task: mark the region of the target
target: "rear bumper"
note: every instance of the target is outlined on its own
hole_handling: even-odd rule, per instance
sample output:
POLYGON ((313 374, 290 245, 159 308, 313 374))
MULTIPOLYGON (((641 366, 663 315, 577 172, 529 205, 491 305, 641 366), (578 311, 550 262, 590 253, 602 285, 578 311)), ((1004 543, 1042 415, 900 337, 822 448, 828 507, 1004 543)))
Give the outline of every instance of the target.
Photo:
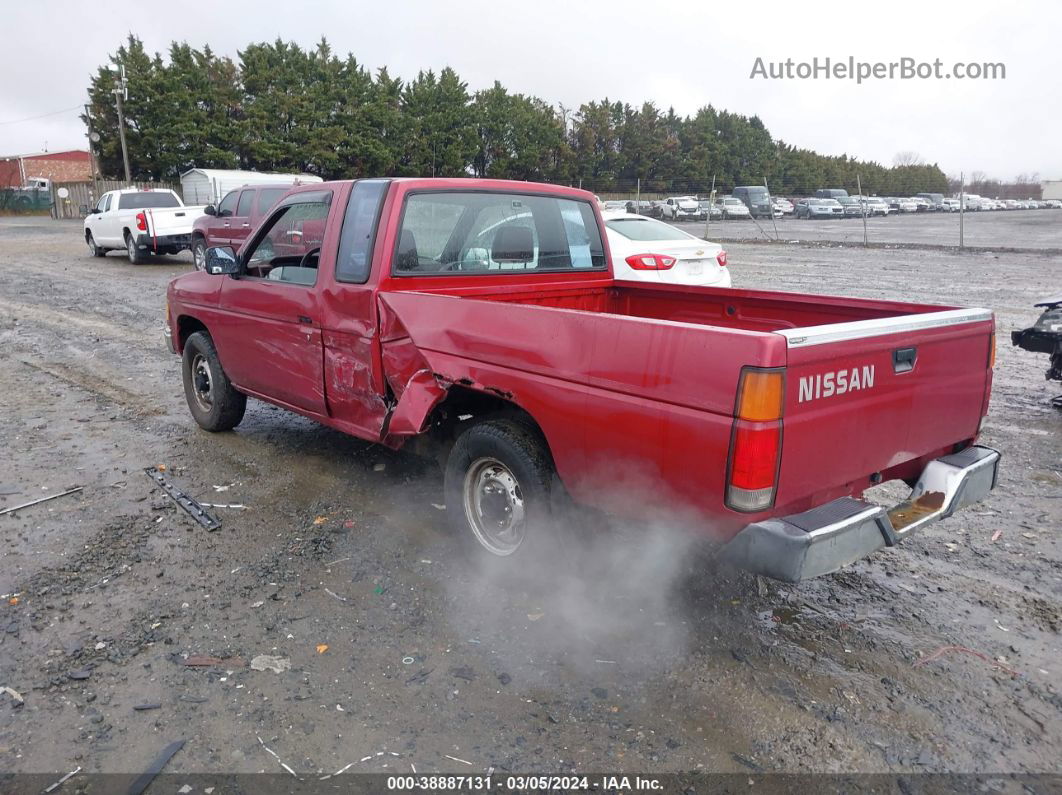
POLYGON ((923 471, 908 500, 890 509, 847 497, 836 500, 804 513, 764 520, 747 526, 725 547, 724 556, 735 565, 779 580, 794 582, 833 572, 886 546, 893 546, 924 525, 950 516, 957 511, 982 499, 995 487, 1000 453, 987 447, 972 446, 960 452, 931 461, 923 471))
POLYGON ((179 251, 190 247, 191 243, 191 233, 186 234, 159 236, 155 237, 147 234, 139 234, 135 241, 138 248, 142 250, 157 252, 166 249, 175 249, 179 251))

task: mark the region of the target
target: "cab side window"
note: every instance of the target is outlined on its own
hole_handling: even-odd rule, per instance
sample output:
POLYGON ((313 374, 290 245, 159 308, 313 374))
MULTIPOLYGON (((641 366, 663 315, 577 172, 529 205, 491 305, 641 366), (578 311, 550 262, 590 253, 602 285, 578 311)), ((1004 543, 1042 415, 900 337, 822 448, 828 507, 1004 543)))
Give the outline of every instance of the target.
POLYGON ((98 203, 97 208, 100 212, 105 212, 109 209, 111 194, 107 194, 100 198, 98 203))
POLYGON ((302 194, 303 200, 286 204, 273 212, 242 259, 246 277, 309 286, 316 284, 320 252, 332 196, 331 192, 302 194))
POLYGON ((252 213, 252 208, 255 192, 254 190, 244 190, 240 195, 235 215, 241 217, 249 217, 252 213))
POLYGON ((239 191, 231 191, 222 200, 218 208, 218 216, 223 217, 233 216, 240 193, 239 191))

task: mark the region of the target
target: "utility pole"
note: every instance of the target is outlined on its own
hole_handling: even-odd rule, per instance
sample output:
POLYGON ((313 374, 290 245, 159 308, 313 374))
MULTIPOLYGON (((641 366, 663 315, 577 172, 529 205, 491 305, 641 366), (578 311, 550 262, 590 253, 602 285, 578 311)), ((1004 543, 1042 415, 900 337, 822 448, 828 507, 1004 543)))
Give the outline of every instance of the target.
POLYGON ((126 139, 123 109, 123 99, 128 100, 128 92, 124 66, 119 65, 119 77, 112 92, 115 96, 120 139, 122 149, 125 177, 127 183, 132 182, 126 139))
POLYGON ((959 213, 959 247, 963 249, 964 243, 964 221, 965 199, 965 190, 964 173, 960 171, 960 183, 959 200, 960 204, 959 213))

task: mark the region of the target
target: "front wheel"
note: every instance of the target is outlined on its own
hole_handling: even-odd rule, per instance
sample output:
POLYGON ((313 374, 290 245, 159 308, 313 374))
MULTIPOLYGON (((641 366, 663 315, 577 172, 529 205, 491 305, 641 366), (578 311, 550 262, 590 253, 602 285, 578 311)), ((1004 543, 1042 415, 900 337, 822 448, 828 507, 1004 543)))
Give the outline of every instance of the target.
POLYGON ((238 425, 244 416, 247 397, 235 389, 221 365, 215 346, 209 334, 204 331, 191 334, 185 343, 182 360, 182 370, 186 399, 193 418, 203 429, 213 432, 230 430, 238 425))
POLYGON ((206 267, 206 246, 204 238, 198 238, 193 242, 192 249, 192 254, 194 263, 196 270, 203 271, 206 267))
POLYGON ((508 558, 527 548, 547 543, 554 531, 551 520, 551 488, 554 468, 546 443, 539 432, 528 425, 511 419, 492 419, 473 424, 459 436, 448 457, 445 472, 447 523, 472 547, 497 558, 508 558))
POLYGON ((87 236, 87 242, 90 252, 93 257, 104 257, 106 254, 106 250, 97 245, 91 232, 89 232, 87 236))

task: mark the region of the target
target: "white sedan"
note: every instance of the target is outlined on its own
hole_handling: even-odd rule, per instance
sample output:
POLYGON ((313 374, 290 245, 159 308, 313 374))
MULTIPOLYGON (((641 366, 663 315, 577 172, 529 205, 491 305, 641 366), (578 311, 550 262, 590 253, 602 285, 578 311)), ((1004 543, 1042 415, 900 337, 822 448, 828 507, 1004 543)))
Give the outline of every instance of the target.
POLYGON ((726 251, 719 245, 694 236, 664 222, 638 215, 623 213, 603 213, 616 279, 642 281, 696 286, 731 287, 726 251))

